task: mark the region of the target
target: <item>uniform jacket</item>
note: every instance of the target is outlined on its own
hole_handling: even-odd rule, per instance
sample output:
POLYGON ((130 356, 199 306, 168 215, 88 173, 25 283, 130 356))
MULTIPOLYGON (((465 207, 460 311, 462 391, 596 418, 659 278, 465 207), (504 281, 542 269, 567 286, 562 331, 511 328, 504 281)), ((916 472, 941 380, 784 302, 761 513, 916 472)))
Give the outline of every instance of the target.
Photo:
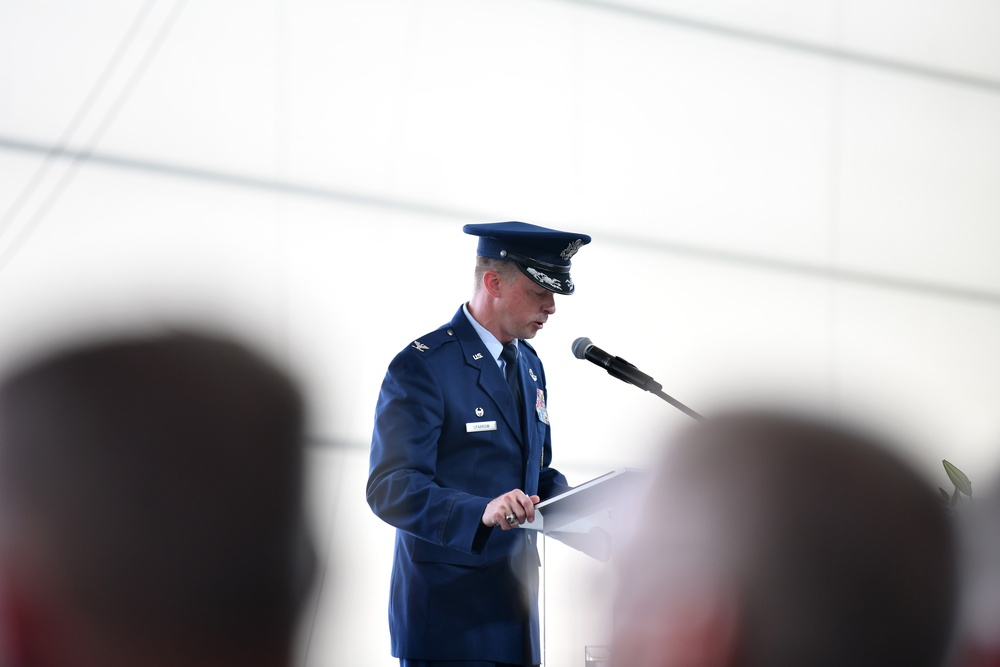
POLYGON ((474 659, 521 663, 529 646, 532 664, 539 663, 537 608, 538 559, 531 531, 484 527, 480 519, 490 500, 515 488, 546 498, 569 488, 563 475, 551 467, 551 440, 544 370, 535 351, 521 340, 519 363, 525 422, 521 429, 515 404, 502 372, 460 307, 450 323, 416 340, 393 359, 384 378, 377 404, 366 499, 376 515, 397 528, 389 610, 393 656, 415 659, 455 660, 474 659))

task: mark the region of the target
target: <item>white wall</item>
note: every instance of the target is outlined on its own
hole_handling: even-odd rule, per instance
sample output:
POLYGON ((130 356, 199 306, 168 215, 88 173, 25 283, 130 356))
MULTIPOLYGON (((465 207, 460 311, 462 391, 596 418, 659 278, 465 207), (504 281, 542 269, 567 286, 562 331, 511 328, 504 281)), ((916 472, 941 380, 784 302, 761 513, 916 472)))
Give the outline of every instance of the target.
MULTIPOLYGON (((4 362, 56 338, 118 325, 183 320, 236 329, 293 364, 310 390, 316 436, 333 444, 314 452, 317 528, 332 554, 302 664, 390 665, 385 614, 391 534, 362 500, 372 411, 385 365, 407 342, 444 322, 469 294, 475 239, 461 234, 463 223, 516 219, 588 233, 595 239, 573 259, 578 295, 557 300, 558 312, 535 342, 548 367, 557 462, 576 482, 622 466, 642 466, 685 415, 571 357, 571 341, 582 335, 650 372, 675 397, 705 414, 742 400, 802 403, 892 429, 914 461, 946 486, 939 460, 947 457, 978 482, 993 475, 1000 432, 1000 194, 1000 7, 984 0, 642 1, 627 2, 390 0, 149 3, 115 1, 16 0, 0 4, 0 355, 4 362)), ((553 546, 546 555, 582 593, 547 602, 579 611, 550 623, 548 665, 580 664, 585 643, 601 643, 601 581, 591 564, 553 546)))

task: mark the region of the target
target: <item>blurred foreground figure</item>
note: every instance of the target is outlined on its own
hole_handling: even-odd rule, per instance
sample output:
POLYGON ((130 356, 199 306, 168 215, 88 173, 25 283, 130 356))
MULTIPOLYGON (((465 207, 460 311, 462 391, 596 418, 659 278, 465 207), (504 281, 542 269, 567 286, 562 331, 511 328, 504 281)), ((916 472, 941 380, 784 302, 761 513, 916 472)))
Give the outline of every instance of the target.
POLYGON ((0 383, 0 660, 3 667, 287 666, 298 612, 311 581, 314 561, 303 512, 303 409, 297 389, 283 372, 237 343, 187 333, 88 344, 24 366, 0 383))
POLYGON ((1000 667, 1000 479, 995 479, 985 494, 976 498, 972 505, 960 506, 958 510, 965 532, 965 558, 963 562, 964 585, 963 612, 956 665, 963 667, 1000 667))
POLYGON ((640 516, 639 530, 622 556, 613 655, 616 667, 939 667, 944 664, 952 628, 956 594, 955 540, 951 520, 932 486, 877 443, 861 435, 797 418, 749 414, 729 415, 700 422, 682 434, 665 456, 640 516))

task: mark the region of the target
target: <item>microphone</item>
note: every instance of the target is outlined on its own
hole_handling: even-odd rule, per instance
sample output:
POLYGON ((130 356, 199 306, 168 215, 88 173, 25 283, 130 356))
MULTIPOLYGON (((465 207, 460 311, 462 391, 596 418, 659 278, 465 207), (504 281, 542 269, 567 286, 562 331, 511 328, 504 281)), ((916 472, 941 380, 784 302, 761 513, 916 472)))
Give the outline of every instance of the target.
POLYGON ((581 337, 575 340, 572 346, 573 355, 579 359, 586 359, 603 368, 611 375, 623 381, 634 385, 646 391, 657 393, 662 390, 663 386, 641 371, 635 366, 622 358, 614 356, 595 346, 589 338, 581 337))

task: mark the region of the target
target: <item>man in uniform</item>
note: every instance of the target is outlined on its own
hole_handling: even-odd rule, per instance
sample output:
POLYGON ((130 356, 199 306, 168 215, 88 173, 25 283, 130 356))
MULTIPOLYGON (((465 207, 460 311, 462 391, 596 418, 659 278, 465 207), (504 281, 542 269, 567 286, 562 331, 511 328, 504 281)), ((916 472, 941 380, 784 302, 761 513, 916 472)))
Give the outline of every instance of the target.
POLYGON ((538 665, 540 660, 537 600, 538 558, 531 531, 512 530, 534 519, 534 504, 570 488, 562 474, 550 466, 552 454, 544 368, 529 343, 555 311, 554 294, 573 294, 570 259, 591 237, 559 231, 519 222, 465 225, 465 232, 479 237, 473 299, 460 307, 451 322, 409 344, 390 364, 377 403, 366 498, 376 515, 397 528, 389 607, 392 652, 404 667, 493 667, 497 665, 538 665))

